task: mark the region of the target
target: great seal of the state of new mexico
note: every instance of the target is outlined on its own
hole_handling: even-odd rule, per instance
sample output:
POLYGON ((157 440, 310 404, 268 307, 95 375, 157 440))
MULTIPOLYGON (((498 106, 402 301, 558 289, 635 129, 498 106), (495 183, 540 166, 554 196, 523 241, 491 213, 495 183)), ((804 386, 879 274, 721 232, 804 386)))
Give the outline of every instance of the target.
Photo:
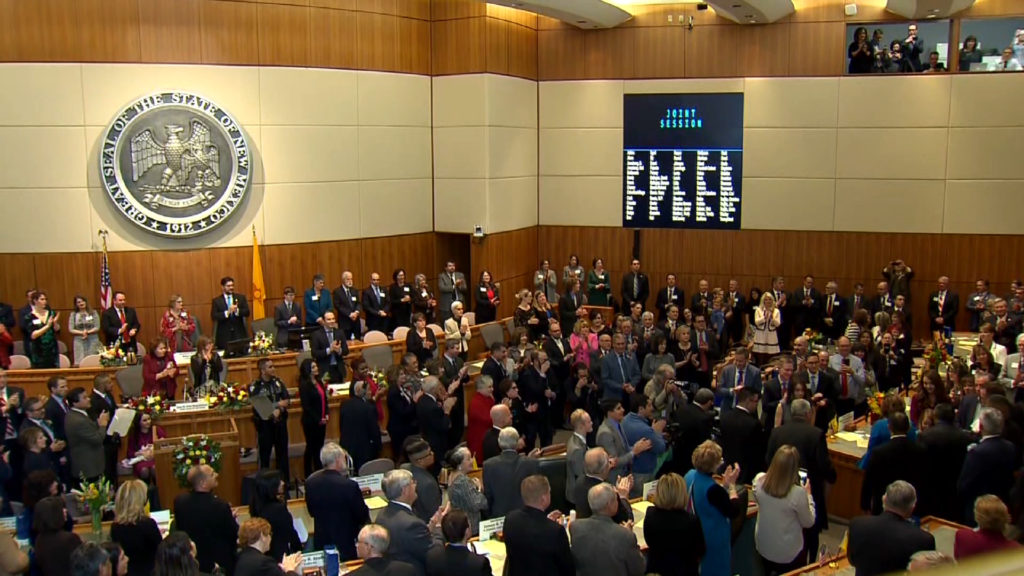
POLYGON ((139 98, 124 108, 111 122, 104 135, 100 155, 100 172, 105 189, 120 213, 136 225, 152 233, 171 238, 191 237, 205 233, 224 223, 239 207, 249 190, 251 161, 248 143, 242 128, 231 115, 207 98, 183 91, 166 91, 139 98))

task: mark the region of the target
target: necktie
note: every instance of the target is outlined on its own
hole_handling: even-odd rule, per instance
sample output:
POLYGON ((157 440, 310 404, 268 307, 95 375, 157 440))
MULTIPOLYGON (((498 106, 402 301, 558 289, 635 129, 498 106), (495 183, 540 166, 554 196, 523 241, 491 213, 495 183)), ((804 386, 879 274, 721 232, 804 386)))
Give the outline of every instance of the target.
POLYGON ((618 362, 620 370, 622 381, 624 383, 626 382, 626 378, 624 368, 623 361, 623 357, 620 353, 618 356, 618 362))
POLYGON ((844 372, 841 375, 841 396, 844 398, 848 398, 849 394, 848 381, 848 374, 844 372))
POLYGON ((119 318, 122 324, 126 324, 126 320, 124 310, 121 308, 117 308, 119 318))
POLYGON ((831 316, 832 312, 834 296, 830 295, 829 298, 827 309, 827 314, 831 316))
POLYGON ((291 312, 292 306, 290 302, 288 302, 289 303, 286 303, 287 312, 290 316, 291 312))
POLYGON ((233 301, 233 297, 231 295, 227 295, 226 298, 228 308, 230 308, 232 305, 233 301))
POLYGON ((673 288, 669 287, 671 288, 668 288, 668 302, 670 303, 672 302, 673 292, 673 288))
POLYGON ((576 306, 577 308, 577 303, 576 296, 575 292, 572 293, 572 299, 574 309, 576 306))
POLYGON ((564 356, 564 350, 563 343, 561 339, 556 339, 556 341, 555 341, 560 353, 564 356))
MULTIPOLYGON (((9 413, 6 419, 5 433, 4 437, 6 441, 17 437, 17 433, 15 429, 14 430, 13 417, 9 413)), ((3 402, 1 405, 5 405, 8 401, 6 398, 6 393, 5 391, 3 402)))
POLYGON ((379 306, 381 302, 381 293, 379 288, 375 287, 374 290, 377 303, 379 306))
POLYGON ((737 377, 736 387, 742 387, 743 385, 744 378, 745 368, 743 369, 738 369, 737 372, 738 376, 737 377))
POLYGON ((453 300, 455 301, 459 301, 459 296, 457 288, 456 277, 453 273, 451 277, 453 288, 453 300))
POLYGON ((811 387, 811 391, 812 395, 816 393, 817 387, 817 374, 811 374, 810 377, 811 387))
POLYGON ((633 292, 634 298, 638 298, 639 294, 639 278, 638 274, 634 274, 633 283, 633 292))
POLYGON ((617 427, 623 442, 624 446, 628 448, 629 447, 629 443, 627 438, 622 428, 621 423, 617 423, 617 427))

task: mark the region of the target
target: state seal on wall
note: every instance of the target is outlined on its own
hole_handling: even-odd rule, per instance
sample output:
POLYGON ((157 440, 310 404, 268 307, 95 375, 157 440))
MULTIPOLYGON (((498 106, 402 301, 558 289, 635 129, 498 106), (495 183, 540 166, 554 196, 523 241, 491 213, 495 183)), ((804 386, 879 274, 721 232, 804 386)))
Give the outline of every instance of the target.
POLYGON ((139 98, 124 108, 111 122, 104 134, 99 160, 101 178, 107 194, 122 215, 141 228, 160 236, 176 238, 196 236, 212 230, 229 219, 242 203, 250 187, 251 158, 247 140, 240 126, 229 113, 208 99, 189 92, 167 91, 139 98))

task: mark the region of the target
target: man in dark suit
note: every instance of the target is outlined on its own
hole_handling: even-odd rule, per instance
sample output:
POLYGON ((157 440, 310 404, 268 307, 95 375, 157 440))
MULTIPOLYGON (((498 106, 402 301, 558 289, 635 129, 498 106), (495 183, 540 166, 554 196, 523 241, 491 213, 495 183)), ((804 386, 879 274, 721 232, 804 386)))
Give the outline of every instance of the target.
POLYGON ((65 430, 69 452, 72 479, 80 483, 82 478, 90 482, 97 480, 105 473, 103 444, 106 436, 106 428, 112 414, 103 411, 95 421, 87 414, 91 403, 91 396, 83 387, 76 387, 69 392, 68 399, 71 408, 65 420, 65 430))
POLYGON ((351 271, 344 271, 342 275, 342 284, 332 293, 332 301, 334 305, 339 327, 347 340, 358 340, 361 336, 360 314, 362 307, 359 290, 355 287, 351 271))
POLYGON ((234 571, 238 526, 230 505, 213 494, 213 490, 218 486, 218 474, 208 465, 199 465, 190 469, 187 479, 192 488, 191 491, 179 494, 175 499, 173 509, 176 529, 187 533, 196 546, 196 557, 201 572, 209 574, 213 573, 214 567, 218 565, 230 576, 234 571))
POLYGON ((492 572, 490 564, 486 556, 477 554, 469 550, 468 542, 472 535, 472 529, 467 516, 462 510, 452 509, 441 520, 441 530, 447 545, 443 547, 432 548, 427 554, 427 576, 491 576, 492 572))
POLYGON ((642 576, 645 572, 645 559, 637 543, 636 535, 630 530, 626 530, 613 519, 618 510, 621 499, 610 484, 602 483, 590 489, 588 493, 588 502, 594 514, 587 518, 579 518, 569 526, 571 537, 571 551, 579 574, 601 574, 621 576, 642 576))
POLYGON ((422 388, 423 394, 416 403, 416 418, 421 436, 429 445, 435 455, 435 462, 430 468, 435 476, 440 473, 441 462, 447 450, 449 432, 451 425, 451 413, 457 399, 453 397, 448 397, 442 401, 442 390, 440 380, 434 376, 428 376, 423 381, 422 388))
POLYGON ((6 371, 0 367, 0 435, 2 435, 2 443, 8 450, 16 445, 20 427, 25 415, 23 409, 25 401, 25 394, 23 388, 9 386, 6 371))
POLYGON ((847 322, 847 301, 837 293, 838 284, 834 281, 830 281, 826 284, 825 293, 822 297, 821 310, 821 333, 830 339, 837 340, 844 333, 847 322))
POLYGON ((946 328, 956 332, 955 320, 959 309, 959 298, 957 293, 948 289, 949 279, 946 275, 938 278, 937 290, 930 294, 928 303, 929 331, 942 331, 946 328))
POLYGON ((113 306, 104 311, 101 315, 101 332, 107 345, 112 346, 120 339, 122 343, 122 349, 126 351, 137 352, 137 342, 136 337, 141 326, 135 309, 126 306, 126 297, 123 291, 115 291, 113 295, 113 306))
POLYGON ((635 258, 631 260, 630 272, 624 275, 622 280, 620 293, 622 298, 621 305, 628 308, 635 302, 639 302, 646 310, 646 302, 649 296, 650 291, 649 280, 646 274, 640 271, 641 264, 639 259, 635 258))
MULTIPOLYGON (((887 487, 896 480, 903 480, 913 485, 918 493, 922 493, 928 479, 926 475, 927 465, 925 449, 907 437, 910 427, 909 419, 905 413, 897 412, 890 415, 887 420, 891 438, 889 442, 875 448, 866 467, 861 492, 861 509, 876 515, 882 513, 882 498, 887 487)), ((926 515, 929 511, 918 509, 919 515, 926 515)))
POLYGON ((519 482, 523 507, 509 511, 505 517, 503 531, 506 548, 506 575, 511 576, 536 576, 542 574, 549 576, 572 576, 576 574, 566 531, 558 521, 562 515, 557 510, 549 514, 545 513, 551 504, 550 484, 547 478, 535 473, 519 482))
POLYGON ((317 365, 321 377, 332 383, 341 383, 345 381, 346 373, 344 358, 349 351, 346 341, 347 337, 338 326, 336 316, 333 311, 328 311, 323 316, 323 326, 314 330, 310 337, 310 348, 312 356, 317 365))
POLYGON ((867 306, 873 323, 876 314, 882 312, 891 313, 894 302, 887 282, 883 281, 877 284, 876 289, 876 295, 870 299, 867 306))
POLYGON ((468 369, 463 360, 459 357, 460 341, 455 338, 445 342, 444 351, 441 357, 441 381, 450 396, 457 399, 451 413, 457 415, 452 419, 449 431, 447 448, 450 450, 462 442, 463 434, 465 430, 465 418, 459 416, 466 413, 465 404, 465 384, 470 381, 468 369))
POLYGON ((442 517, 448 510, 448 506, 437 511, 429 522, 424 522, 411 511, 417 495, 413 474, 409 470, 398 469, 386 472, 382 485, 388 504, 377 516, 376 523, 386 528, 390 536, 389 555, 393 559, 412 564, 420 576, 425 575, 427 555, 432 548, 441 546, 441 539, 438 529, 442 517))
POLYGON ((498 341, 491 344, 489 356, 485 359, 481 369, 481 374, 491 377, 495 387, 494 396, 495 402, 498 403, 504 398, 499 391, 499 387, 502 382, 511 377, 505 367, 505 361, 507 354, 507 346, 502 342, 498 341))
POLYGON ((749 388, 760 394, 763 390, 761 379, 761 371, 749 363, 749 351, 745 348, 740 348, 735 351, 733 362, 725 366, 720 372, 716 394, 722 398, 721 407, 723 413, 732 409, 735 403, 736 394, 742 389, 749 388))
POLYGON ((44 403, 37 397, 30 397, 25 401, 24 410, 25 416, 18 431, 19 435, 31 427, 40 428, 47 438, 47 449, 53 464, 53 468, 60 473, 63 481, 70 475, 67 469, 66 441, 56 435, 52 422, 46 418, 44 403))
POLYGON ((884 512, 878 516, 861 516, 851 519, 848 536, 848 559, 856 570, 856 576, 872 576, 900 572, 906 569, 911 556, 916 552, 936 549, 933 535, 908 522, 915 508, 917 496, 914 487, 905 481, 897 481, 887 487, 883 500, 884 512))
MULTIPOLYGON (((583 458, 583 470, 584 474, 574 488, 573 499, 577 513, 577 518, 586 518, 594 514, 587 495, 592 487, 602 484, 611 485, 608 480, 612 470, 609 455, 602 447, 596 447, 585 451, 583 458)), ((616 480, 616 490, 620 490, 618 508, 613 514, 613 518, 616 523, 622 523, 632 520, 633 516, 629 501, 629 492, 633 485, 632 478, 624 477, 616 480)))
POLYGON ((846 318, 847 322, 852 321, 855 313, 859 310, 867 308, 867 302, 864 295, 864 287, 863 283, 857 282, 854 286, 853 294, 846 300, 846 318))
POLYGON ((1011 442, 1001 437, 1004 424, 1002 413, 994 408, 983 408, 979 417, 980 441, 968 450, 958 482, 958 491, 963 512, 961 519, 968 525, 974 526, 973 511, 974 503, 977 497, 987 494, 995 495, 1006 503, 1010 502, 1010 491, 1013 485, 1016 457, 1016 449, 1011 442))
POLYGON ((414 436, 407 439, 402 449, 406 453, 408 462, 402 464, 401 468, 412 473, 414 482, 416 486, 416 498, 411 510, 424 522, 428 522, 441 507, 442 499, 442 493, 436 477, 431 470, 437 458, 430 446, 422 437, 414 436))
POLYGON ((896 318, 897 314, 902 314, 903 321, 902 324, 903 332, 909 335, 912 334, 912 313, 905 296, 903 295, 898 295, 894 297, 893 306, 891 317, 896 318))
POLYGON ((271 414, 263 416, 254 407, 252 411, 253 422, 257 433, 259 468, 268 470, 271 465, 270 461, 271 451, 273 451, 277 469, 286 485, 290 480, 288 452, 289 448, 288 431, 288 409, 290 398, 287 387, 276 375, 276 368, 271 357, 261 357, 257 363, 258 377, 249 387, 250 398, 263 397, 273 408, 271 414))
POLYGON ((691 296, 690 309, 694 315, 701 314, 707 314, 711 307, 712 303, 712 295, 710 291, 710 283, 705 279, 701 279, 698 283, 698 290, 691 296))
POLYGON ((706 316, 701 314, 694 314, 694 326, 691 332, 691 341, 696 345, 698 358, 697 371, 697 382, 702 387, 711 387, 712 370, 721 356, 718 343, 718 339, 714 332, 708 328, 708 321, 706 316))
POLYGON ((321 450, 320 457, 324 468, 310 475, 305 484, 305 499, 307 510, 314 522, 314 534, 313 546, 316 550, 323 550, 326 545, 336 546, 342 561, 356 559, 355 536, 363 526, 370 522, 369 511, 363 499, 359 486, 352 480, 348 478, 347 457, 341 447, 329 441, 321 450))
POLYGON ((794 371, 794 361, 792 357, 786 356, 780 360, 778 369, 774 377, 764 385, 763 402, 762 409, 766 430, 770 432, 774 427, 775 415, 784 394, 788 393, 794 371))
POLYGON ((767 444, 767 435, 757 415, 757 406, 760 399, 759 393, 752 388, 744 387, 737 393, 735 409, 724 412, 721 417, 720 433, 718 441, 722 448, 724 460, 730 464, 739 463, 741 472, 740 481, 745 484, 749 484, 757 473, 763 471, 765 467, 764 455, 767 444))
POLYGON ((66 397, 68 392, 67 380, 62 377, 54 376, 48 380, 47 385, 50 395, 45 404, 45 414, 46 418, 51 424, 54 433, 58 439, 66 440, 65 427, 65 422, 66 416, 70 409, 67 403, 66 397))
POLYGON ((463 273, 456 270, 456 263, 449 259, 445 264, 445 268, 438 277, 438 286, 440 294, 439 308, 441 312, 441 318, 442 322, 452 317, 451 305, 456 301, 464 303, 465 311, 469 311, 472 298, 467 298, 468 287, 463 273))
POLYGON ((507 427, 500 431, 498 441, 502 450, 501 454, 486 460, 483 467, 483 477, 484 493, 488 501, 490 517, 499 517, 522 506, 520 483, 528 476, 541 473, 539 463, 536 459, 520 455, 517 451, 519 435, 515 428, 507 427))
POLYGON ((570 422, 573 428, 573 433, 566 442, 566 469, 565 496, 570 505, 575 504, 575 489, 584 476, 584 455, 588 449, 587 436, 593 434, 593 420, 587 411, 583 409, 575 409, 570 416, 570 422))
MULTIPOLYGON (((87 411, 90 419, 97 420, 104 411, 109 415, 111 420, 116 412, 118 403, 114 396, 113 385, 108 375, 100 374, 95 377, 92 393, 91 406, 87 411)), ((118 475, 117 473, 118 453, 121 442, 121 438, 117 433, 104 435, 104 475, 116 488, 118 475)))
POLYGON ((621 334, 615 334, 612 338, 613 348, 612 353, 606 354, 601 361, 601 377, 602 399, 622 401, 624 408, 628 406, 629 397, 641 383, 641 372, 635 356, 626 350, 626 338, 621 334))
MULTIPOLYGON (((550 365, 550 373, 558 383, 563 383, 569 378, 574 359, 574 354, 568 339, 564 335, 561 324, 557 322, 552 322, 549 327, 549 336, 541 348, 547 355, 550 365)), ((557 425, 560 427, 562 423, 561 418, 564 405, 564 395, 560 394, 552 403, 552 411, 557 413, 558 419, 557 425)), ((561 390, 562 386, 555 386, 556 390, 561 390)))
POLYGON ((376 272, 372 272, 370 280, 370 286, 362 291, 362 306, 365 316, 366 327, 368 331, 375 330, 386 333, 388 325, 388 314, 389 306, 387 290, 380 286, 380 275, 376 272))
POLYGON ((744 321, 746 301, 745 297, 740 292, 738 280, 730 279, 728 285, 728 290, 724 296, 726 308, 725 318, 726 322, 726 329, 729 340, 732 344, 737 344, 743 341, 744 337, 744 321))
POLYGON ((901 259, 897 259, 890 262, 882 271, 882 275, 886 280, 891 288, 891 293, 893 298, 902 295, 908 303, 911 299, 910 292, 910 282, 916 273, 901 259))
POLYGON ((213 299, 211 307, 211 317, 215 325, 215 344, 217 348, 224 349, 229 342, 249 339, 246 323, 250 314, 250 310, 244 295, 235 293, 234 280, 230 277, 221 278, 222 295, 213 299))
MULTIPOLYGON (((807 471, 816 510, 827 510, 825 483, 834 484, 837 477, 836 471, 831 461, 824 431, 814 426, 810 421, 811 406, 806 400, 798 399, 791 403, 791 421, 772 431, 769 437, 766 462, 769 464, 780 447, 788 445, 795 447, 800 455, 800 467, 807 471)), ((805 550, 811 552, 812 558, 817 552, 820 532, 828 528, 828 514, 816 514, 815 525, 804 531, 805 550)))
POLYGON ((918 443, 924 448, 926 455, 926 464, 927 486, 921 495, 922 507, 938 517, 960 523, 962 511, 955 498, 951 497, 957 490, 957 483, 971 440, 967 433, 959 429, 955 424, 953 407, 947 403, 941 403, 934 408, 935 424, 918 435, 918 443))
POLYGON ((303 315, 300 306, 294 299, 295 295, 294 287, 288 286, 284 290, 284 301, 276 306, 274 311, 275 325, 277 327, 276 346, 283 349, 288 347, 289 341, 289 330, 297 330, 301 328, 303 315))
POLYGON ((807 388, 810 400, 815 407, 815 425, 823 430, 827 430, 829 425, 836 413, 836 403, 839 397, 839 390, 835 378, 822 367, 821 358, 817 353, 811 352, 804 359, 804 370, 800 375, 803 381, 807 383, 807 388))
POLYGON ((352 383, 352 393, 349 400, 341 404, 339 417, 340 423, 340 443, 352 458, 353 466, 357 471, 364 463, 379 457, 382 447, 381 433, 379 425, 377 408, 372 399, 367 398, 368 392, 365 382, 360 381, 352 383))
POLYGON ((502 451, 499 444, 498 440, 500 433, 503 428, 512 426, 512 415, 508 406, 499 403, 494 405, 490 410, 490 415, 492 422, 492 428, 485 433, 482 443, 482 449, 481 460, 485 462, 489 459, 500 455, 502 451))
POLYGON ((658 291, 655 304, 657 311, 659 321, 664 321, 667 316, 668 307, 671 305, 679 305, 685 302, 685 294, 684 290, 678 287, 676 283, 677 282, 675 274, 670 273, 666 275, 666 286, 658 291))
POLYGON ((678 434, 672 460, 666 464, 671 470, 680 474, 684 474, 693 468, 691 456, 696 447, 706 440, 711 439, 715 423, 714 394, 710 389, 699 389, 694 396, 693 403, 678 403, 675 411, 670 417, 670 421, 679 425, 678 434))
POLYGON ((569 287, 559 299, 558 304, 558 316, 560 323, 568 327, 574 326, 578 319, 586 317, 588 313, 584 306, 586 304, 584 295, 581 289, 581 283, 577 280, 572 280, 569 287))
POLYGON ((389 415, 387 429, 393 447, 403 447, 406 438, 419 432, 419 428, 416 421, 417 415, 416 404, 422 394, 422 390, 414 391, 407 373, 399 370, 398 382, 390 382, 387 393, 386 400, 389 415))
POLYGON ((551 405, 556 396, 554 389, 561 388, 558 382, 551 382, 549 376, 550 367, 547 355, 544 350, 526 350, 526 360, 518 380, 518 391, 523 405, 528 407, 537 406, 536 410, 528 411, 524 414, 522 422, 524 430, 525 447, 530 451, 534 448, 538 439, 542 449, 552 443, 554 433, 550 415, 551 405))
POLYGON ((794 318, 794 335, 803 334, 806 329, 817 330, 821 323, 821 294, 814 286, 814 277, 808 274, 804 277, 802 287, 794 291, 790 298, 792 314, 794 318))
POLYGON ((417 569, 411 564, 393 559, 387 556, 388 549, 390 545, 390 535, 385 527, 375 524, 368 524, 359 531, 356 543, 359 558, 364 561, 363 565, 351 572, 351 576, 417 576, 417 569))

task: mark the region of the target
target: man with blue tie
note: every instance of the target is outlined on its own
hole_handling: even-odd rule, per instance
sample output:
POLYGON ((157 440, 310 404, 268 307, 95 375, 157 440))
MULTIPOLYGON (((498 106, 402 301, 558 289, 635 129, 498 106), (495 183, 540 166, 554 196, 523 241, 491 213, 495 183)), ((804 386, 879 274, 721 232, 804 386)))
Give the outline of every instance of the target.
POLYGON ((613 336, 613 352, 604 356, 601 366, 601 373, 602 399, 609 399, 621 401, 624 407, 629 404, 629 395, 635 391, 640 382, 641 374, 640 368, 635 357, 626 350, 626 341, 623 334, 619 333, 613 336))
POLYGON ((324 323, 322 328, 312 332, 310 345, 313 358, 322 377, 327 374, 331 383, 343 383, 346 376, 344 357, 348 352, 346 337, 337 325, 336 314, 332 311, 328 311, 323 316, 324 323))
POLYGON ((749 351, 745 348, 740 348, 735 351, 733 362, 722 369, 719 376, 717 395, 721 400, 721 411, 728 411, 734 407, 736 394, 744 388, 751 388, 760 394, 762 390, 761 374, 759 369, 749 363, 749 351))
POLYGON ((387 292, 380 287, 380 275, 376 272, 371 273, 371 284, 362 294, 362 304, 365 315, 365 319, 367 330, 375 330, 386 333, 388 324, 388 307, 387 292))
POLYGON ((216 327, 215 336, 216 348, 225 349, 228 343, 249 338, 246 322, 250 312, 245 296, 235 293, 233 277, 225 277, 221 279, 222 295, 212 300, 211 315, 216 327))

